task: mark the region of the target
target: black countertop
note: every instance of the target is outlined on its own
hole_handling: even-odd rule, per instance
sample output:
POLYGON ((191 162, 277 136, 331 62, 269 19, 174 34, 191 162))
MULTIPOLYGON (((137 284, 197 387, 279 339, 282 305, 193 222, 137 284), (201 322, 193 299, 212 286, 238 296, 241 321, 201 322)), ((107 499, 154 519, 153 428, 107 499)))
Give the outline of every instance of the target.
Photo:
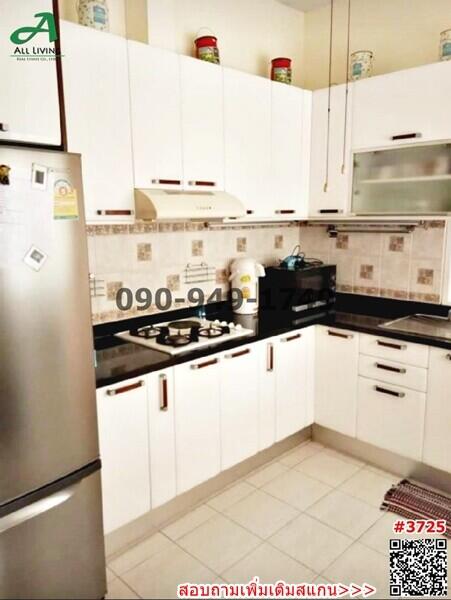
MULTIPOLYGON (((208 310, 207 318, 214 320, 239 322, 245 327, 254 331, 253 335, 237 340, 222 343, 200 351, 190 351, 184 354, 173 356, 132 343, 122 341, 113 336, 115 332, 128 329, 131 325, 117 323, 107 326, 103 325, 95 328, 96 365, 96 384, 98 388, 179 364, 250 343, 318 324, 428 345, 447 349, 451 349, 451 343, 445 339, 421 336, 383 329, 379 326, 388 320, 416 312, 420 312, 442 316, 447 314, 448 307, 443 307, 355 296, 351 297, 343 294, 338 298, 336 310, 328 312, 315 311, 294 320, 286 313, 262 312, 254 316, 243 316, 233 315, 228 304, 215 305, 208 310)), ((146 324, 189 316, 187 314, 177 315, 167 313, 158 317, 140 318, 139 326, 146 324)))

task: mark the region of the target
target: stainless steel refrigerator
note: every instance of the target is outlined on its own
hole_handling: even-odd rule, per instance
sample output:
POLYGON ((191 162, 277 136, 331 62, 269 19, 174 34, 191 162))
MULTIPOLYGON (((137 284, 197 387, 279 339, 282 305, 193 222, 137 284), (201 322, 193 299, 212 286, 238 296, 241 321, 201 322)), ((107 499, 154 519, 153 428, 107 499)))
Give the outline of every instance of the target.
POLYGON ((95 394, 95 384, 89 286, 87 244, 84 219, 80 155, 0 146, 0 598, 103 598, 106 592, 99 454, 95 394))

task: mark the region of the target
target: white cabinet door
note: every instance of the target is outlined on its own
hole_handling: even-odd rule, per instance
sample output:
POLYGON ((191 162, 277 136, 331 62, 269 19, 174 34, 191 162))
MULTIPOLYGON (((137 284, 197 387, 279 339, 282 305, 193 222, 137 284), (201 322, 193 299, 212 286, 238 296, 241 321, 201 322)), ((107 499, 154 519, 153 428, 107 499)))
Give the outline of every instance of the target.
POLYGON ((300 430, 308 425, 309 403, 309 366, 308 355, 310 348, 309 339, 314 328, 308 328, 301 331, 296 331, 276 338, 275 351, 276 393, 276 440, 279 441, 300 430))
POLYGON ((220 362, 217 354, 196 361, 190 362, 174 367, 175 411, 177 489, 178 495, 214 476, 220 472, 220 362))
POLYGON ((274 213, 270 182, 271 154, 271 81, 230 69, 224 69, 224 107, 225 147, 225 189, 242 201, 248 213, 253 216, 273 216, 274 213))
POLYGON ((356 427, 357 405, 359 355, 359 333, 329 327, 317 326, 316 331, 315 391, 315 423, 352 437, 356 437, 356 427))
POLYGON ((353 86, 349 84, 348 93, 348 106, 346 119, 346 85, 341 85, 330 88, 331 100, 329 142, 327 134, 328 128, 328 103, 329 89, 324 89, 313 92, 312 118, 311 127, 310 187, 309 206, 309 215, 314 217, 341 214, 346 214, 349 209, 352 179, 351 140, 351 110, 353 91, 353 86))
POLYGON ((124 381, 118 384, 99 389, 97 393, 98 426, 99 430, 100 454, 102 462, 102 487, 104 526, 106 534, 137 518, 150 510, 149 454, 148 449, 148 412, 147 389, 144 378, 124 381))
POLYGON ((133 221, 134 202, 130 114, 127 56, 127 46, 124 38, 105 33, 86 27, 63 21, 61 25, 62 49, 64 56, 62 61, 64 82, 68 151, 82 154, 82 168, 86 218, 88 222, 105 221, 133 221))
POLYGON ((359 377, 358 390, 357 421, 357 438, 376 446, 416 460, 421 460, 422 456, 426 395, 422 393, 399 386, 375 380, 359 377))
POLYGON ((150 475, 151 506, 153 510, 176 496, 176 469, 175 446, 175 413, 173 369, 168 369, 148 375, 149 429, 150 475))
POLYGON ((271 82, 271 172, 272 184, 271 188, 274 213, 282 218, 292 217, 306 217, 308 212, 309 176, 310 162, 311 92, 277 82, 271 82))
POLYGON ((426 405, 426 412, 425 433, 423 453, 423 462, 439 469, 451 472, 451 438, 450 434, 451 418, 451 352, 444 349, 430 348, 430 356, 428 386, 426 405))
POLYGON ((258 417, 259 413, 258 390, 258 350, 254 344, 250 346, 240 347, 224 353, 221 357, 220 382, 220 396, 221 410, 220 414, 221 426, 221 469, 225 470, 257 453, 258 449, 258 417))
POLYGON ((182 157, 181 110, 180 77, 180 63, 178 54, 133 41, 128 41, 129 51, 130 88, 135 188, 181 188, 183 178, 182 157))
POLYGON ((259 425, 259 451, 267 448, 274 444, 276 440, 276 389, 275 358, 275 338, 270 338, 254 344, 258 350, 258 373, 259 425))
MULTIPOLYGON (((2 83, 0 97, 0 141, 33 143, 57 146, 61 144, 60 118, 56 62, 53 58, 35 60, 32 53, 35 47, 37 52, 54 51, 54 43, 50 42, 48 34, 42 32, 23 44, 12 43, 10 36, 19 28, 37 26, 42 19, 35 14, 45 12, 53 13, 52 0, 22 0, 16 3, 9 0, 0 0, 0 67, 2 83)), ((25 40, 28 34, 22 33, 20 39, 25 40)), ((43 27, 48 30, 48 24, 44 22, 43 27)))
POLYGON ((451 95, 451 63, 450 62, 434 63, 412 69, 395 72, 356 82, 354 91, 352 149, 368 149, 402 144, 451 139, 451 121, 449 117, 449 99, 451 95))
POLYGON ((223 99, 223 78, 222 69, 215 64, 184 56, 180 56, 181 80, 182 135, 184 184, 187 189, 224 190, 224 122, 223 99))

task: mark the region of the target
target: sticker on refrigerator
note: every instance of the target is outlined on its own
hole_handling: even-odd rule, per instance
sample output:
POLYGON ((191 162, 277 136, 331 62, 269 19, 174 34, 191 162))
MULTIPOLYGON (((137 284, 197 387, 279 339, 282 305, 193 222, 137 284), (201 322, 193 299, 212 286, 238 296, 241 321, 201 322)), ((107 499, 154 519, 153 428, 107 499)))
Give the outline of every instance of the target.
POLYGON ((32 246, 27 253, 23 259, 25 264, 35 271, 40 271, 49 256, 44 252, 39 249, 35 246, 32 246))
POLYGON ((54 220, 79 220, 78 202, 77 191, 68 179, 59 179, 55 181, 54 188, 54 220))
POLYGON ((48 167, 34 163, 33 162, 32 169, 32 189, 44 191, 47 190, 49 170, 48 167))

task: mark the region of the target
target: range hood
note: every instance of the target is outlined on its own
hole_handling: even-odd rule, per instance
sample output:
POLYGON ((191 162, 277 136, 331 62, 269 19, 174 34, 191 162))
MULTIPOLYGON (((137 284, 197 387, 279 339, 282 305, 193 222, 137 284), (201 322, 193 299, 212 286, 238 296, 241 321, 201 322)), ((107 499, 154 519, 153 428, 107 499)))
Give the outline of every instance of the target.
POLYGON ((194 191, 151 189, 135 189, 135 198, 136 218, 142 220, 196 220, 207 221, 241 217, 246 215, 245 208, 237 198, 225 192, 219 191, 194 191))

